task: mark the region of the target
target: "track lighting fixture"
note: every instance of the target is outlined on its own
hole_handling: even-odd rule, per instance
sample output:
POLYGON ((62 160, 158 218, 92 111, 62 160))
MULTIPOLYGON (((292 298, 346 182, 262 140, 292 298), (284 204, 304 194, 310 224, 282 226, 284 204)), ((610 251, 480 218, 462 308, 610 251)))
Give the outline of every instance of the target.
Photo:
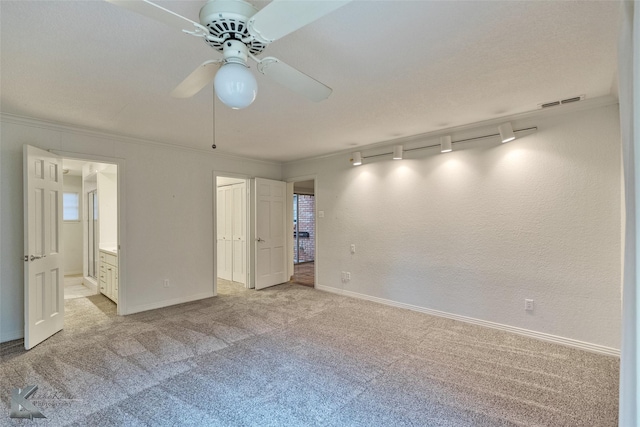
POLYGON ((450 135, 445 135, 447 136, 442 136, 440 139, 441 151, 442 153, 451 152, 452 150, 452 140, 450 135))
POLYGON ((427 145, 417 146, 405 149, 403 145, 395 145, 390 153, 389 151, 365 156, 362 156, 361 152, 353 152, 350 160, 354 166, 362 165, 362 159, 368 159, 391 155, 393 159, 402 159, 404 152, 440 147, 440 151, 443 153, 452 151, 452 146, 454 143, 458 144, 481 140, 489 138, 493 139, 499 136, 503 144, 516 139, 515 132, 534 132, 538 130, 536 126, 519 129, 514 131, 510 122, 506 122, 498 126, 499 134, 491 134, 483 135, 452 141, 451 135, 442 135, 439 140, 427 145))
POLYGON ((516 138, 511 124, 510 122, 506 122, 506 123, 501 124, 498 128, 500 135, 502 144, 513 140, 516 138))
POLYGON ((351 159, 354 166, 358 166, 362 164, 362 160, 361 153, 359 152, 354 152, 352 155, 352 159, 351 159))

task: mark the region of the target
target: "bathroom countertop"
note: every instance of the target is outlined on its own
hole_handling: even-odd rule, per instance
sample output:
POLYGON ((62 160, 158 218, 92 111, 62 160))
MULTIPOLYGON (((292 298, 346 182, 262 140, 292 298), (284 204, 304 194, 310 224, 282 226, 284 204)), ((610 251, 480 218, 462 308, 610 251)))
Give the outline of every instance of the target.
POLYGON ((100 247, 99 250, 102 251, 110 253, 114 255, 117 255, 117 248, 115 247, 110 247, 104 246, 106 247, 100 247))

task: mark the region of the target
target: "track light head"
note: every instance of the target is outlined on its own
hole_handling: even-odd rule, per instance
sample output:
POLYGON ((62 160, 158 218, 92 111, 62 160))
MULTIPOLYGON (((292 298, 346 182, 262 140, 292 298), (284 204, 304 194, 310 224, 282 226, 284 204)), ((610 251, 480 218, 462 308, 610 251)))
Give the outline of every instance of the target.
POLYGON ((394 160, 398 160, 403 159, 403 147, 402 145, 398 145, 393 148, 393 158, 394 160))
POLYGON ((358 166, 362 164, 362 157, 360 152, 353 152, 352 155, 351 161, 354 166, 358 166))
POLYGON ((450 135, 445 135, 447 136, 442 136, 440 139, 441 148, 441 152, 443 153, 452 151, 452 140, 450 135))
POLYGON ((506 123, 501 124, 498 128, 500 135, 502 144, 503 143, 510 142, 516 138, 511 124, 510 122, 506 122, 506 123))

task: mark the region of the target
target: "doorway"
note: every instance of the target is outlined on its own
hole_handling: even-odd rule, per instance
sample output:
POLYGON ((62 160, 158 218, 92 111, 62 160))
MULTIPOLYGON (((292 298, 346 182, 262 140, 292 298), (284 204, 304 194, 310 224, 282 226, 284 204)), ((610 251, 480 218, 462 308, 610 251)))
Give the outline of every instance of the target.
POLYGON ((310 180, 293 182, 292 215, 293 223, 293 270, 292 281, 305 286, 315 287, 315 260, 316 238, 315 201, 315 179, 310 180))
MULTIPOLYGON (((25 318, 24 347, 28 350, 63 329, 67 304, 76 301, 87 301, 95 303, 91 298, 103 298, 108 302, 104 294, 117 304, 119 293, 118 274, 120 245, 122 237, 119 229, 120 217, 119 178, 122 161, 114 159, 113 164, 84 160, 76 153, 57 153, 26 144, 23 146, 24 251, 24 306, 25 318), (93 178, 99 199, 103 195, 103 203, 98 203, 99 254, 97 282, 88 276, 87 261, 89 257, 88 247, 86 204, 85 193, 89 192, 93 178), (83 296, 65 302, 65 273, 78 281, 74 284, 85 286, 93 295, 83 296), (72 179, 68 177, 66 189, 64 183, 64 175, 80 177, 72 179)), ((121 314, 121 306, 113 304, 113 313, 121 314)), ((77 310, 70 309, 72 317, 77 310)))
POLYGON ((64 300, 101 296, 117 306, 119 289, 118 260, 118 165, 78 159, 63 158, 63 232, 64 270, 64 300))

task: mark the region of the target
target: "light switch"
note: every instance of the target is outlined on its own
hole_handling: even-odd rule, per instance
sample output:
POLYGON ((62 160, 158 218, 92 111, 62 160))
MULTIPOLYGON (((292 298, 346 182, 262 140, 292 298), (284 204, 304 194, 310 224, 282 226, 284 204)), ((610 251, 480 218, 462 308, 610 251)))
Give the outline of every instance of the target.
POLYGON ((324 212, 325 211, 322 210, 318 211, 318 216, 319 218, 323 218, 324 216, 324 212))

